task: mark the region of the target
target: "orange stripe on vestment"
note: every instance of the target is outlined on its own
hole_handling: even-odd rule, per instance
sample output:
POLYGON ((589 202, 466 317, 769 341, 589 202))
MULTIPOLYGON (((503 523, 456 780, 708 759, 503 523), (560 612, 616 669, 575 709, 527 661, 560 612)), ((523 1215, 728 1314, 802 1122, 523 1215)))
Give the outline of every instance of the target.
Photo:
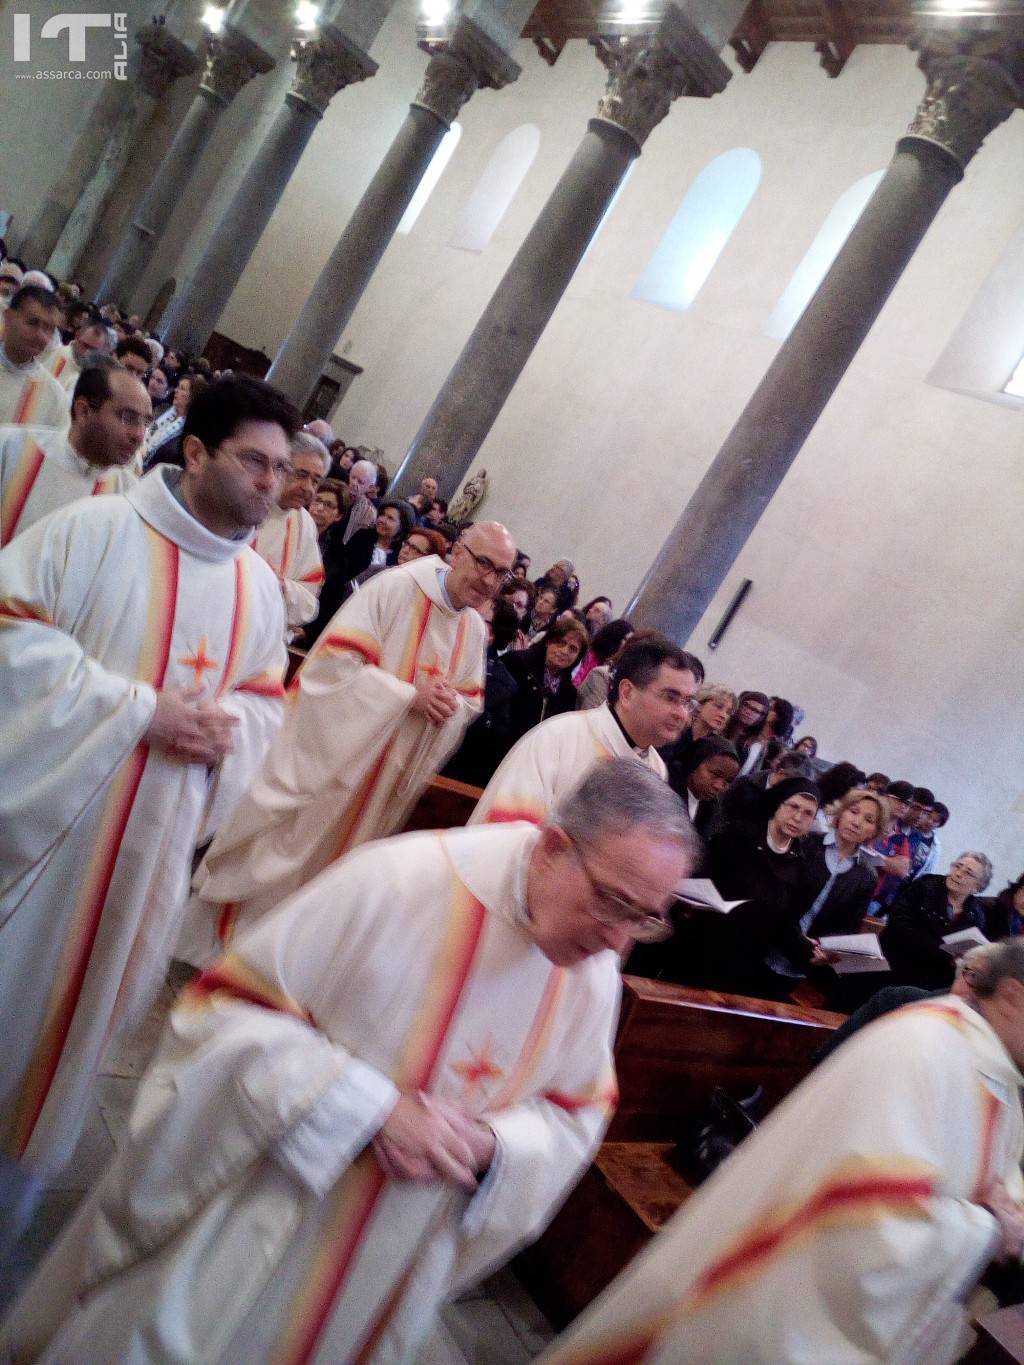
POLYGON ((234 927, 237 920, 241 902, 237 901, 230 901, 223 904, 217 925, 217 934, 222 946, 227 947, 232 939, 234 927))
POLYGON ((280 577, 287 577, 292 555, 292 544, 294 533, 294 524, 297 513, 289 512, 286 518, 285 532, 279 573, 280 577))
POLYGON ((939 1177, 934 1168, 911 1162, 872 1165, 858 1160, 833 1173, 826 1182, 795 1208, 769 1210, 710 1265, 680 1303, 591 1347, 567 1345, 564 1352, 553 1357, 553 1365, 635 1365, 683 1319, 702 1310, 713 1299, 740 1286, 765 1270, 768 1263, 793 1247, 794 1243, 827 1228, 857 1227, 886 1218, 927 1219, 927 1203, 937 1192, 939 1177))
MULTIPOLYGON (((378 785, 394 744, 392 739, 384 745, 378 758, 361 784, 343 815, 339 828, 338 838, 331 861, 335 861, 351 848, 360 825, 378 785)), ((414 682, 432 603, 421 591, 413 613, 413 618, 397 675, 401 681, 414 682)), ((337 637, 333 636, 328 639, 328 644, 337 637)))
POLYGON ((366 662, 373 666, 380 666, 381 656, 380 643, 370 635, 351 629, 346 629, 321 637, 316 647, 315 654, 343 652, 353 652, 363 657, 366 662))
POLYGON ((213 1000, 227 997, 290 1015, 313 1026, 314 1022, 310 1012, 286 992, 264 978, 239 957, 229 953, 217 960, 190 982, 181 993, 179 1004, 193 1011, 207 1009, 213 1000))
POLYGON ((298 581, 303 583, 316 585, 321 584, 325 581, 325 572, 322 565, 304 574, 298 581))
MULTIPOLYGON (((122 842, 148 759, 148 747, 140 742, 123 764, 111 783, 65 936, 66 943, 54 980, 38 1042, 18 1099, 14 1141, 19 1156, 25 1151, 48 1096, 70 1032, 87 973, 122 842)), ((147 526, 150 556, 150 592, 148 613, 135 674, 136 679, 160 689, 166 673, 176 610, 179 548, 147 526)))
POLYGON ((44 381, 40 379, 27 379, 21 391, 13 419, 13 425, 30 425, 43 390, 44 381))
POLYGON ((525 821, 537 825, 543 824, 545 817, 545 811, 539 804, 525 801, 520 803, 503 803, 492 806, 485 816, 484 824, 525 821))
POLYGON ((49 613, 42 609, 18 599, 12 598, 0 600, 0 626, 6 621, 35 621, 49 625, 53 625, 53 620, 49 613))
POLYGON ((63 372, 67 365, 67 354, 62 352, 57 355, 51 372, 54 378, 58 379, 63 372))
POLYGON ((0 499, 0 544, 7 544, 16 534, 19 521, 45 460, 44 453, 32 436, 27 436, 22 452, 0 499))
POLYGON ((280 673, 272 673, 268 672, 252 678, 244 680, 236 685, 235 691, 272 697, 281 699, 285 696, 285 689, 280 673))
POLYGON ((616 1078, 613 1071, 606 1079, 589 1091, 577 1094, 568 1094, 557 1091, 545 1091, 543 1097, 546 1101, 567 1112, 574 1113, 589 1108, 596 1108, 609 1118, 613 1114, 617 1106, 619 1094, 616 1078))
MULTIPOLYGON (((296 1297, 285 1333, 269 1360, 274 1365, 305 1365, 313 1356, 373 1218, 386 1180, 371 1154, 366 1152, 349 1168, 331 1199, 335 1206, 325 1224, 303 1288, 296 1297)), ((463 884, 454 882, 448 919, 426 986, 404 1041, 392 1080, 403 1093, 428 1089, 463 996, 482 936, 486 911, 463 884)))
POLYGON ((249 585, 246 558, 244 551, 235 559, 234 588, 235 592, 229 638, 221 680, 216 695, 221 697, 234 683, 243 646, 247 636, 250 613, 249 608, 249 585))
POLYGON ((518 1058, 498 1093, 487 1104, 488 1111, 494 1112, 510 1105, 522 1096, 539 1060, 547 1050, 565 983, 566 973, 564 969, 552 967, 536 1012, 518 1058))

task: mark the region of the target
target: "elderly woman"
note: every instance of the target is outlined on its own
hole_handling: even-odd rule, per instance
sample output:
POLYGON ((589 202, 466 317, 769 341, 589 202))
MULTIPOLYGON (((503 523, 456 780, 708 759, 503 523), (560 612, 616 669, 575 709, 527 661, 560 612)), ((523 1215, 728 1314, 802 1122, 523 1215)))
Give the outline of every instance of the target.
POLYGON ((904 884, 891 904, 887 924, 881 935, 881 945, 892 969, 893 982, 919 986, 931 990, 947 989, 954 977, 954 959, 942 944, 947 935, 970 928, 986 931, 985 905, 978 899, 992 879, 992 866, 986 855, 974 850, 961 854, 952 864, 948 876, 929 874, 904 884))
POLYGON ((179 377, 171 404, 164 413, 149 425, 143 444, 143 472, 147 471, 157 464, 168 464, 184 467, 184 460, 182 450, 183 430, 187 413, 192 401, 206 386, 206 382, 200 375, 186 374, 179 377))
POLYGON ((523 651, 511 651, 504 656, 504 660, 519 688, 512 704, 511 743, 515 741, 542 720, 576 708, 576 689, 572 682, 572 671, 587 645, 586 628, 574 618, 568 617, 553 624, 543 639, 523 651))
POLYGON ((448 545, 443 534, 431 528, 414 527, 402 543, 397 556, 397 564, 402 565, 430 555, 435 555, 443 559, 447 553, 448 545))

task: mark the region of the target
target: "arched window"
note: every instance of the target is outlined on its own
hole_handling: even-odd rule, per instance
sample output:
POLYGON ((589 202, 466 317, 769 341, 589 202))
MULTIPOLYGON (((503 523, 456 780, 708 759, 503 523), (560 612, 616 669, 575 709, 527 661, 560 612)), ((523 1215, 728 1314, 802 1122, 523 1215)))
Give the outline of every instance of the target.
POLYGON ((454 152, 461 137, 463 127, 458 123, 454 123, 441 141, 410 202, 396 230, 401 234, 408 234, 411 230, 430 197, 454 152))
POLYGON ((450 240, 450 245, 459 249, 480 253, 486 248, 519 188, 536 155, 540 142, 540 132, 534 124, 526 123, 509 132, 497 146, 487 164, 450 240))
POLYGON ((718 156, 700 171, 684 198, 641 277, 631 293, 633 298, 677 311, 684 311, 691 306, 744 213, 760 182, 761 164, 759 156, 750 148, 735 148, 718 156))
POLYGON ((839 197, 815 237, 778 301, 765 327, 766 335, 782 339, 786 338, 817 289, 883 176, 884 169, 860 178, 839 197))

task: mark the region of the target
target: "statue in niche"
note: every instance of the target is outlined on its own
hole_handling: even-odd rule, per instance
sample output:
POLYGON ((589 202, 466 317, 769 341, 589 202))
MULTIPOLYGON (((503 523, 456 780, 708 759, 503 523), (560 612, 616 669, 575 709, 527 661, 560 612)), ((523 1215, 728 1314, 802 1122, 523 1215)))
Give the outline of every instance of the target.
POLYGON ((476 511, 485 499, 487 491, 487 470, 481 469, 468 480, 461 491, 449 506, 448 519, 455 524, 462 524, 472 519, 476 511))

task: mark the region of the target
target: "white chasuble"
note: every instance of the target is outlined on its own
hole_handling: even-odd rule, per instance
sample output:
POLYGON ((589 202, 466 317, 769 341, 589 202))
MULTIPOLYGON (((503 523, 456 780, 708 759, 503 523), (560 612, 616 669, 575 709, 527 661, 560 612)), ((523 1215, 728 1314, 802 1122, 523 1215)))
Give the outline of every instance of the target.
POLYGON ((359 849, 272 912, 183 993, 140 1090, 124 1144, 0 1331, 15 1359, 95 1365, 164 1365, 185 1361, 216 1365, 393 1365, 412 1361, 444 1297, 463 1291, 539 1234, 585 1169, 615 1101, 611 1046, 619 999, 618 959, 608 950, 569 969, 552 966, 529 935, 525 904, 526 865, 539 833, 518 826, 412 834, 359 849), (401 1093, 419 1091, 461 1104, 490 1123, 498 1139, 495 1161, 473 1196, 440 1181, 425 1185, 387 1180, 368 1147, 401 1093))
POLYGON ((62 429, 68 426, 70 417, 68 396, 47 369, 37 361, 22 367, 14 366, 0 353, 0 425, 37 426, 62 429))
POLYGON ((287 626, 290 632, 314 619, 318 612, 319 595, 324 579, 324 569, 319 549, 317 528, 309 513, 303 508, 284 510, 275 506, 253 538, 252 547, 270 565, 278 579, 284 600, 287 626))
POLYGON ((515 744, 492 777, 473 812, 469 824, 524 820, 540 824, 564 796, 573 792, 597 761, 632 756, 665 781, 667 769, 654 747, 640 752, 632 745, 607 705, 603 706, 553 717, 532 728, 515 744))
POLYGON ((67 431, 40 427, 0 426, 0 547, 47 514, 81 498, 110 493, 125 492, 137 482, 135 474, 127 467, 103 467, 90 465, 70 445, 67 431))
POLYGON ((73 344, 69 342, 65 345, 58 346, 49 354, 44 356, 41 361, 65 392, 69 403, 74 389, 81 374, 81 368, 75 356, 73 344))
POLYGON ((100 1057, 114 1033, 135 1027, 160 985, 186 902, 193 851, 247 783, 280 720, 284 663, 280 595, 274 577, 243 541, 224 540, 203 528, 172 495, 161 468, 124 495, 85 500, 41 520, 0 552, 0 782, 0 1142, 7 1151, 42 1169, 61 1166, 74 1146, 100 1057), (238 717, 231 752, 217 770, 182 764, 144 744, 159 688, 201 689, 238 717))
POLYGON ((542 1357, 544 1365, 862 1365, 948 1365, 962 1353, 963 1302, 1000 1243, 995 1217, 980 1205, 992 1180, 1003 1180, 1013 1198, 1022 1198, 1021 1077, 990 1025, 964 1002, 951 996, 910 1005, 871 1024, 837 1049, 703 1185, 610 1287, 542 1357))
POLYGON ((439 558, 431 556, 377 575, 333 616, 290 686, 283 725, 254 784, 213 843, 196 875, 191 956, 213 946, 202 922, 226 945, 236 927, 253 921, 353 847, 399 830, 425 786, 459 745, 466 728, 482 708, 486 627, 472 608, 456 610, 448 604, 438 581, 439 558), (440 726, 411 711, 416 681, 432 676, 446 677, 458 695, 458 710, 440 726))

